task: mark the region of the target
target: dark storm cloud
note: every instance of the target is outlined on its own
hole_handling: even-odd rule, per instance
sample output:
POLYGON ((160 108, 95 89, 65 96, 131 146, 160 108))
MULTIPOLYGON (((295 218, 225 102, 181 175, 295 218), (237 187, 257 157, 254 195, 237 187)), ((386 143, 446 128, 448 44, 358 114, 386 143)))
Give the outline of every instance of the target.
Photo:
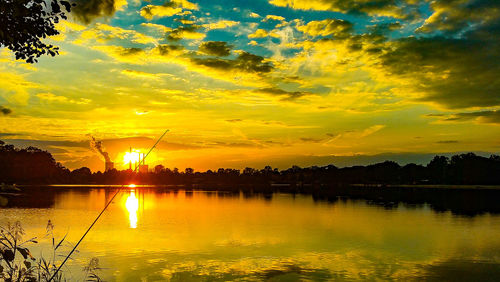
POLYGON ((169 54, 170 52, 179 50, 183 50, 184 48, 183 46, 179 45, 168 45, 164 44, 162 45, 158 45, 156 48, 158 51, 160 55, 165 56, 169 54))
POLYGON ((207 42, 203 42, 199 47, 199 51, 209 55, 220 56, 222 57, 230 55, 230 53, 232 46, 227 44, 227 42, 219 41, 209 41, 207 42))
POLYGON ((417 32, 430 33, 437 31, 450 35, 457 34, 464 31, 478 26, 491 24, 493 22, 497 22, 500 17, 499 8, 500 10, 500 1, 496 0, 480 0, 458 1, 440 0, 442 1, 434 1, 430 4, 430 8, 434 13, 421 27, 417 29, 417 32))
POLYGON ((296 9, 309 10, 328 10, 338 12, 353 14, 364 14, 382 16, 388 16, 398 18, 413 19, 419 15, 418 5, 420 1, 408 0, 374 0, 370 1, 348 0, 315 0, 317 1, 301 0, 290 1, 286 0, 269 0, 270 3, 279 6, 291 7, 296 9))
POLYGON ((12 113, 12 110, 8 108, 1 106, 0 107, 0 113, 3 115, 8 115, 12 113))
POLYGON ((381 62, 386 71, 394 75, 404 76, 414 81, 417 90, 424 94, 420 101, 434 102, 447 108, 462 108, 492 106, 500 105, 500 48, 498 48, 500 41, 500 24, 489 26, 484 26, 476 30, 467 32, 462 38, 451 38, 442 36, 415 38, 407 38, 392 42, 391 47, 381 58, 381 62))
MULTIPOLYGON (((354 56, 361 55, 367 56, 369 61, 377 62, 382 71, 392 76, 407 79, 412 87, 412 91, 420 95, 419 102, 430 102, 449 109, 464 109, 474 107, 488 107, 500 105, 500 33, 500 1, 480 0, 463 1, 434 1, 430 8, 432 14, 418 30, 420 35, 391 40, 387 37, 390 32, 406 26, 398 22, 375 24, 367 27, 367 32, 363 34, 343 33, 343 36, 324 37, 319 41, 333 41, 342 42, 354 56)), ((357 5, 352 1, 326 1, 318 0, 335 9, 350 11, 353 6, 361 12, 369 2, 372 8, 394 6, 396 1, 371 1, 357 5)), ((329 32, 321 30, 323 21, 317 21, 301 27, 304 32, 322 35, 329 32)), ((314 7, 306 8, 309 2, 296 1, 289 5, 299 9, 314 9, 314 7)), ((339 59, 338 64, 350 63, 339 59)), ((406 4, 403 0, 396 2, 400 5, 406 4)), ((275 0, 275 3, 286 1, 275 0)))
POLYGON ((353 26, 354 26, 351 22, 343 20, 337 19, 327 19, 320 21, 312 21, 303 26, 299 26, 297 29, 312 36, 326 36, 331 35, 337 38, 343 38, 349 35, 353 30, 353 26))
POLYGON ((196 64, 201 65, 212 68, 226 71, 237 70, 249 73, 259 73, 261 74, 268 73, 274 68, 269 62, 265 62, 264 57, 256 55, 246 52, 241 52, 236 59, 205 58, 193 58, 192 61, 196 64))
POLYGON ((384 23, 372 25, 368 27, 368 31, 373 34, 385 34, 402 28, 402 27, 401 23, 397 22, 393 22, 395 23, 384 23))
POLYGON ((106 16, 112 16, 116 11, 115 0, 74 0, 71 2, 77 5, 73 8, 71 14, 75 15, 77 19, 87 24, 91 22, 96 18, 106 16))

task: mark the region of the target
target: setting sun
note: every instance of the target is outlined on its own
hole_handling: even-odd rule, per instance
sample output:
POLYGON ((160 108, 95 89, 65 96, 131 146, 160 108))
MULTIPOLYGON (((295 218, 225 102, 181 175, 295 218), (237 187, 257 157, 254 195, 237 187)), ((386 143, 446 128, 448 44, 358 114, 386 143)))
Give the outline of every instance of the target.
POLYGON ((0 280, 5 281, 296 281, 427 281, 500 281, 500 59, 500 0, 233 0, 229 1, 189 0, 0 0, 0 280))
POLYGON ((139 150, 138 150, 135 149, 130 152, 126 152, 123 158, 123 163, 126 164, 139 162, 140 154, 141 154, 139 150))

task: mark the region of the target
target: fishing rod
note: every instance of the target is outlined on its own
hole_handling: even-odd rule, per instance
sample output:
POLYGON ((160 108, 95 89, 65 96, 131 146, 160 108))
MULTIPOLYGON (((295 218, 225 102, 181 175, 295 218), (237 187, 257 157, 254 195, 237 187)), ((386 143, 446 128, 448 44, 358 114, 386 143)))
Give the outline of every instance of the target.
MULTIPOLYGON (((51 282, 56 276, 62 267, 74 252, 79 245, 83 240, 88 233, 111 203, 124 186, 123 184, 122 187, 118 189, 102 210, 79 240, 77 243, 65 258, 48 281, 49 282, 51 282)), ((158 139, 155 144, 154 144, 143 158, 143 162, 147 157, 157 145, 160 141, 166 134, 169 130, 168 128, 158 139)), ((137 170, 138 166, 136 166, 133 172, 135 173, 137 170)))

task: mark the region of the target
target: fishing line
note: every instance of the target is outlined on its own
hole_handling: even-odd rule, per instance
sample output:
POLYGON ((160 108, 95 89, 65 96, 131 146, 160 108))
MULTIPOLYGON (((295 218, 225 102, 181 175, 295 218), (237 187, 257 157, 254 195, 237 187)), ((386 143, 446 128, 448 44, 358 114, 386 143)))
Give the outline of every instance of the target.
MULTIPOLYGON (((102 210, 79 240, 77 243, 65 258, 63 261, 47 282, 51 282, 55 277, 62 267, 74 252, 79 245, 83 240, 88 233, 111 203, 119 192, 120 192, 125 185, 122 185, 115 193, 102 210)), ((143 162, 157 145, 164 136, 169 130, 167 129, 150 149, 147 154, 143 157, 143 162)), ((135 173, 138 170, 136 169, 140 166, 136 166, 133 172, 135 173)))

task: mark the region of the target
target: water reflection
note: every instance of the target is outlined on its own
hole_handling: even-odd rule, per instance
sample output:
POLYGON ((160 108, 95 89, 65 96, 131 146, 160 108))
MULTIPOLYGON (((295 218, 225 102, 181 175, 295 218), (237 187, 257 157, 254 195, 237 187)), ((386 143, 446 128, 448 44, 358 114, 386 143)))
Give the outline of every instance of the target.
POLYGON ((129 195, 126 200, 125 205, 125 207, 129 214, 129 224, 130 228, 137 228, 137 223, 138 219, 137 214, 139 207, 139 201, 135 194, 135 190, 131 190, 129 195))
MULTIPOLYGON (((392 202, 356 200, 334 197, 322 202, 310 195, 241 193, 237 192, 207 192, 192 190, 137 186, 122 189, 116 204, 112 204, 81 245, 79 252, 68 265, 74 275, 78 275, 86 258, 98 257, 103 267, 102 278, 108 281, 259 281, 263 280, 280 281, 386 280, 460 280, 459 277, 469 278, 500 277, 500 215, 487 214, 470 217, 456 216, 450 212, 434 213, 429 204, 398 204, 392 202)), ((97 188, 83 188, 34 190, 33 194, 23 195, 8 208, 0 208, 0 225, 18 220, 22 223, 27 235, 39 236, 44 234, 47 220, 54 221, 56 237, 60 238, 68 234, 66 241, 75 243, 119 187, 97 188), (42 202, 44 196, 51 199, 42 202), (17 203, 25 203, 20 209, 17 203), (34 200, 25 200, 28 195, 34 200)))

